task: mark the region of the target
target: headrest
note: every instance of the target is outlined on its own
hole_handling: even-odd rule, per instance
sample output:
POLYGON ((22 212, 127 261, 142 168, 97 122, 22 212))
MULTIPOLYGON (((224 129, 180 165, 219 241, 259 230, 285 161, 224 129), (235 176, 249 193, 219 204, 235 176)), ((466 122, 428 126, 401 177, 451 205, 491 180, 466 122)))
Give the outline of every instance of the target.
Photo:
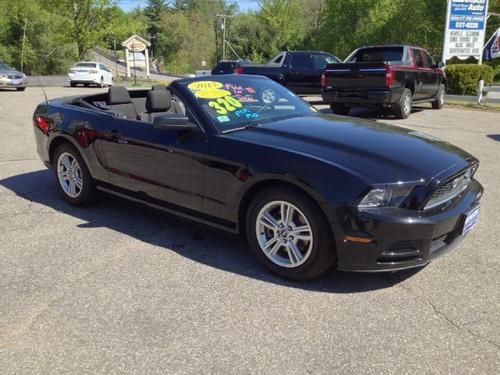
POLYGON ((153 91, 158 90, 167 90, 167 86, 162 84, 156 84, 152 86, 152 89, 153 91))
POLYGON ((148 113, 157 112, 163 112, 168 110, 171 106, 171 93, 167 90, 157 90, 153 91, 149 91, 147 94, 146 103, 146 109, 148 113))
POLYGON ((115 104, 122 104, 131 103, 131 99, 128 91, 125 87, 121 86, 112 86, 109 88, 108 95, 108 104, 114 105, 115 104))

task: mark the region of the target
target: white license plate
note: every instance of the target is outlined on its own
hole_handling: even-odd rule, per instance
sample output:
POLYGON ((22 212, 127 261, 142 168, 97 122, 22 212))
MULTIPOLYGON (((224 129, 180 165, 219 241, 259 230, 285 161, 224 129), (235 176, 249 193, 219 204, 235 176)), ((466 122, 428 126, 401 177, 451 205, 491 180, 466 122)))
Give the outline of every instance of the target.
POLYGON ((462 235, 464 235, 473 228, 476 224, 478 219, 479 211, 480 206, 477 206, 467 214, 466 218, 464 222, 464 225, 462 229, 462 235))

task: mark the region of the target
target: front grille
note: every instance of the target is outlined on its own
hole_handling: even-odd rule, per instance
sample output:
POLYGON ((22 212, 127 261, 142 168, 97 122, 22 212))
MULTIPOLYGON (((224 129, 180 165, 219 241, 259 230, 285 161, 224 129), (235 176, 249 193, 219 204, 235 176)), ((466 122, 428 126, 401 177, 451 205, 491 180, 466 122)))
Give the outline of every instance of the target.
POLYGON ((20 75, 7 75, 7 78, 12 79, 20 79, 23 77, 20 75))
POLYGON ((459 175, 447 181, 436 189, 431 195, 424 209, 429 209, 440 205, 452 199, 458 195, 467 188, 471 180, 471 170, 467 170, 459 175))

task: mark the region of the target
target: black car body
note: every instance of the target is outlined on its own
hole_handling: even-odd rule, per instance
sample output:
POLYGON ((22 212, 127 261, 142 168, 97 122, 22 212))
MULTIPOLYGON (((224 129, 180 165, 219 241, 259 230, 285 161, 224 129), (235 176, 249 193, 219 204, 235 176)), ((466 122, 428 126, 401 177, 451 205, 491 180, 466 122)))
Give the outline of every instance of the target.
POLYGON ((274 80, 297 94, 315 94, 317 95, 321 93, 321 75, 326 65, 341 62, 336 56, 322 51, 284 51, 269 60, 266 64, 260 65, 244 65, 238 71, 238 73, 265 76, 274 80))
POLYGON ((446 82, 442 64, 436 64, 427 51, 419 47, 404 45, 384 45, 380 46, 367 46, 357 49, 346 59, 345 63, 328 65, 325 70, 322 82, 322 95, 325 102, 329 103, 337 114, 347 114, 350 107, 361 107, 376 106, 391 109, 400 118, 406 118, 410 114, 412 103, 423 102, 432 102, 434 108, 438 109, 443 107, 446 82))
POLYGON ((169 108, 149 90, 130 91, 131 100, 124 88, 112 87, 107 94, 53 100, 39 105, 34 114, 35 134, 38 154, 48 167, 54 168, 59 188, 68 202, 76 204, 86 203, 94 188, 142 203, 234 233, 245 234, 253 250, 271 270, 283 276, 298 279, 315 277, 335 262, 337 269, 363 271, 388 271, 421 266, 450 249, 460 241, 476 220, 482 187, 473 177, 478 165, 477 159, 450 144, 414 131, 364 120, 321 114, 285 89, 265 77, 226 75, 173 81, 168 92, 169 108), (83 187, 80 195, 73 199, 60 188, 71 174, 83 187), (276 241, 271 260, 258 245, 268 240, 276 241), (289 239, 310 258, 299 266, 300 253, 293 255, 289 239), (299 230, 309 225, 308 237, 299 230))

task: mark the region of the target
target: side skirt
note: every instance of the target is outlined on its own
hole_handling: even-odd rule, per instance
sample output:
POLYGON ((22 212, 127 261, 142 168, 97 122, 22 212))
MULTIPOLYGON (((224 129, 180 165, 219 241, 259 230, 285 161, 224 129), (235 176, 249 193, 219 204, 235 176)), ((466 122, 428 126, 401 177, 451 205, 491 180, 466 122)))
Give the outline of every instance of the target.
POLYGON ((149 197, 145 194, 137 193, 96 180, 96 188, 101 191, 138 203, 172 214, 181 218, 200 223, 233 234, 237 234, 239 233, 237 224, 232 222, 188 209, 154 198, 149 197))

